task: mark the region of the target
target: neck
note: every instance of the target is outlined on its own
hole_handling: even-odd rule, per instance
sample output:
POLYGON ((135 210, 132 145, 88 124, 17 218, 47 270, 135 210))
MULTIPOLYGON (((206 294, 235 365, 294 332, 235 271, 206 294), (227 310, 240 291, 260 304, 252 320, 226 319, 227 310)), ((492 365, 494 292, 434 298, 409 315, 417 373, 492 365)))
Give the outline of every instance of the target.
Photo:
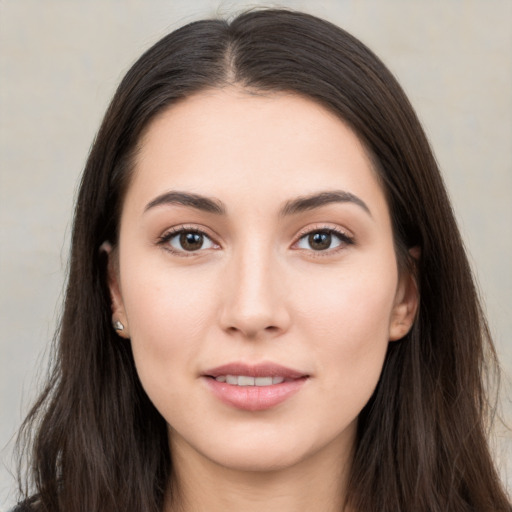
POLYGON ((205 458, 193 451, 178 445, 173 447, 173 462, 174 474, 166 499, 165 512, 241 512, 262 512, 308 512, 315 510, 321 512, 350 512, 344 507, 351 454, 341 457, 339 447, 331 446, 316 454, 289 467, 264 471, 243 471, 223 466, 205 458))

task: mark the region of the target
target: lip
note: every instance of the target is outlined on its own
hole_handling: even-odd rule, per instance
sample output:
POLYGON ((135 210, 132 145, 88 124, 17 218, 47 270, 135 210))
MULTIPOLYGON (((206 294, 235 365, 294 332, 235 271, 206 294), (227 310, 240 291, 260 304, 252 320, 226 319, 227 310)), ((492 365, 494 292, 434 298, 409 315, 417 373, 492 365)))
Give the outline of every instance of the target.
POLYGON ((260 411, 272 408, 284 402, 298 392, 309 378, 309 374, 273 363, 268 362, 252 365, 239 362, 234 362, 207 370, 201 376, 209 388, 220 401, 234 408, 249 411, 260 411), (215 378, 222 375, 242 375, 254 377, 281 377, 285 379, 282 383, 265 386, 239 386, 217 381, 215 378))
POLYGON ((258 364, 252 365, 240 362, 233 362, 205 371, 203 375, 215 378, 222 375, 244 375, 254 377, 260 377, 269 376, 274 377, 281 376, 287 379, 298 379, 307 376, 309 376, 303 372, 285 367, 281 365, 269 362, 263 362, 258 364))

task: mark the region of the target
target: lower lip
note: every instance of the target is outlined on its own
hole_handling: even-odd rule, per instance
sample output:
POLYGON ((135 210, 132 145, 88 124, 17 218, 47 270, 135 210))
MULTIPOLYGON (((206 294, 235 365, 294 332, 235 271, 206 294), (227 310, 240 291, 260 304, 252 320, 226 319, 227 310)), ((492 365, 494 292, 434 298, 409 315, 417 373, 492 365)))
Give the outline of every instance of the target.
POLYGON ((219 382, 213 378, 209 377, 205 377, 208 386, 220 401, 235 408, 250 411, 260 411, 269 409, 278 405, 290 398, 300 390, 306 381, 307 377, 286 381, 279 384, 264 386, 240 386, 228 384, 224 382, 219 382))

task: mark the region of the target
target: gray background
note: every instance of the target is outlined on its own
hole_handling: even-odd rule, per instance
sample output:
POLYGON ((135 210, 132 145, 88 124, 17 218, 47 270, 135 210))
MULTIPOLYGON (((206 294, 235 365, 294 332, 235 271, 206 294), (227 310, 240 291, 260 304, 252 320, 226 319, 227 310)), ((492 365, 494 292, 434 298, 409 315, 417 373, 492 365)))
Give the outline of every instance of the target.
MULTIPOLYGON (((0 510, 14 501, 11 458, 12 436, 34 396, 45 370, 45 348, 51 338, 58 313, 66 266, 72 206, 78 177, 107 103, 124 72, 141 52, 173 28, 202 17, 230 13, 256 3, 219 1, 107 0, 0 0, 0 328, 0 510)), ((512 313, 512 1, 508 0, 363 0, 311 1, 282 1, 279 5, 302 9, 328 19, 351 31, 376 51, 399 78, 423 122, 441 166, 480 286, 506 376, 502 415, 511 423, 510 378, 512 371, 512 313)), ((512 488, 512 476, 511 434, 502 427, 496 428, 496 452, 506 480, 512 488)))

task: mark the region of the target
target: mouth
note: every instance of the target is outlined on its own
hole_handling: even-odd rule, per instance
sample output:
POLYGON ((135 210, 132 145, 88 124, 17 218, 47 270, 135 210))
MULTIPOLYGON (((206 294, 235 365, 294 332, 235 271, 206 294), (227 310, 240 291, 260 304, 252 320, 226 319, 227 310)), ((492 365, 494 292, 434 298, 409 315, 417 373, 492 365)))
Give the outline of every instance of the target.
POLYGON ((272 377, 272 376, 255 377, 244 375, 221 375, 214 378, 218 382, 226 382, 227 384, 239 386, 258 386, 263 387, 273 385, 280 384, 285 381, 285 377, 279 376, 272 377))
POLYGON ((272 363, 264 363, 256 365, 249 365, 242 363, 231 363, 206 371, 202 376, 215 397, 228 406, 247 411, 260 411, 272 408, 286 401, 299 391, 310 377, 308 374, 272 363))

